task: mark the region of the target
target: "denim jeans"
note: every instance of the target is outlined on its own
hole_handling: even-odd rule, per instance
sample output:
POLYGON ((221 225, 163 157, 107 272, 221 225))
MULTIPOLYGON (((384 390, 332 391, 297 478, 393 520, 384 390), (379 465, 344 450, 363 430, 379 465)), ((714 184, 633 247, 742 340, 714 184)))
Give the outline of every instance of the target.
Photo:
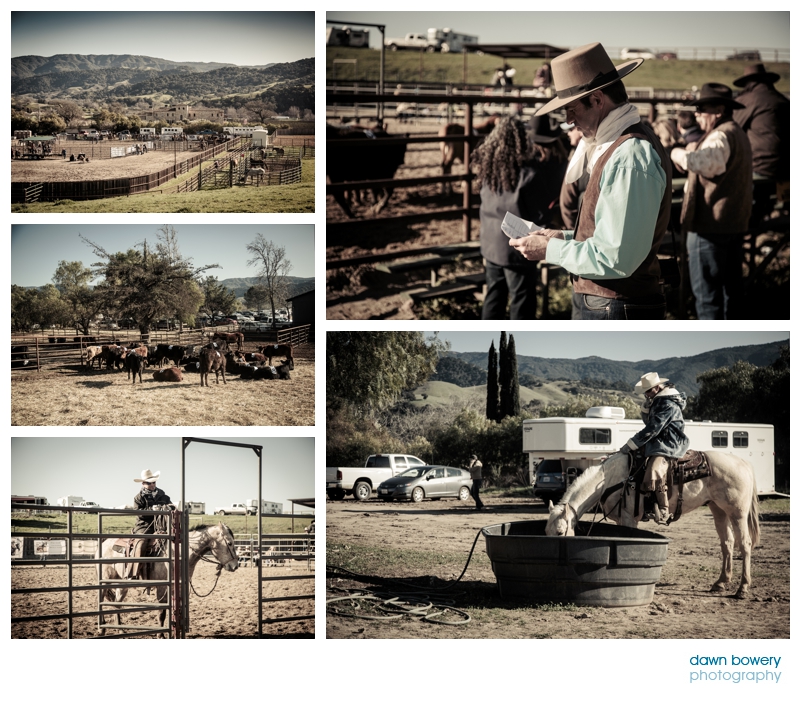
POLYGON ((577 320, 660 320, 666 318, 666 303, 663 295, 659 295, 643 298, 619 300, 574 292, 572 319, 577 320))
POLYGON ((501 320, 509 318, 513 320, 536 319, 536 287, 538 275, 538 271, 534 266, 524 267, 506 267, 500 266, 485 260, 487 290, 482 309, 482 319, 489 320, 501 320), (509 317, 506 312, 508 302, 511 297, 509 317))
POLYGON ((696 306, 697 319, 739 319, 742 314, 743 288, 743 235, 700 235, 694 232, 688 232, 687 237, 688 264, 691 284, 696 306))
POLYGON ((471 495, 474 500, 476 505, 476 509, 482 509, 484 505, 480 497, 480 490, 483 483, 483 479, 473 479, 471 489, 471 495))

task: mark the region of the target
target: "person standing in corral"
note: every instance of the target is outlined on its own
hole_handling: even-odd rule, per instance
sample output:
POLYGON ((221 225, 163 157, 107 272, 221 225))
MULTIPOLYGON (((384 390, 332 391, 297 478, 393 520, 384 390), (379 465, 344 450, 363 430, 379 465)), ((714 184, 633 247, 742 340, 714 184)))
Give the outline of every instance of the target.
POLYGON ((484 505, 480 497, 480 490, 483 483, 482 472, 483 464, 478 459, 477 455, 473 454, 470 459, 468 466, 472 481, 471 494, 475 502, 475 510, 482 510, 484 505))

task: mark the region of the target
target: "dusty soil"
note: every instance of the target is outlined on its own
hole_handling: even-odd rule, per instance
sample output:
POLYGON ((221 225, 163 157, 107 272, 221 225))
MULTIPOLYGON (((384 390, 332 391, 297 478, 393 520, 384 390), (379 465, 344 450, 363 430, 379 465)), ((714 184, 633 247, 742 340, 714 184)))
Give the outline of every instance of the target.
POLYGON ((176 160, 180 162, 197 155, 199 151, 178 152, 175 156, 172 152, 162 151, 150 151, 146 154, 109 159, 91 158, 91 145, 84 150, 90 157, 90 163, 57 159, 49 159, 33 161, 23 160, 14 160, 11 164, 11 182, 59 182, 100 180, 148 175, 172 166, 176 160))
MULTIPOLYGON (((184 373, 182 383, 157 382, 153 378, 153 368, 143 371, 143 383, 132 384, 125 371, 88 369, 79 365, 65 366, 57 370, 12 372, 11 389, 11 424, 17 426, 314 426, 315 367, 314 344, 305 344, 294 349, 295 368, 289 381, 251 381, 227 374, 225 383, 216 384, 212 376, 209 387, 201 388, 199 373, 184 373)), ((256 351, 246 343, 245 351, 256 351)))
MULTIPOLYGON (((650 606, 619 609, 589 608, 559 605, 536 606, 501 600, 481 536, 464 579, 457 585, 454 606, 469 613, 473 622, 459 626, 439 626, 408 618, 394 622, 384 622, 327 615, 327 638, 597 638, 609 639, 670 638, 769 639, 790 637, 790 514, 765 514, 761 526, 761 544, 752 554, 752 588, 747 600, 733 599, 736 584, 723 594, 708 592, 721 570, 720 548, 710 511, 702 507, 667 527, 648 526, 670 538, 668 556, 650 606)), ((375 566, 371 575, 398 578, 440 587, 459 577, 479 528, 503 522, 546 518, 546 509, 535 499, 485 498, 487 509, 483 513, 455 500, 416 504, 343 501, 327 503, 327 564, 354 569, 352 564, 366 548, 375 566)), ((334 588, 368 588, 364 583, 328 576, 329 597, 342 594, 334 588)), ((736 555, 734 565, 734 583, 739 584, 741 561, 736 555)), ((770 509, 770 501, 763 503, 763 512, 770 509)))
MULTIPOLYGON (((224 572, 213 592, 205 599, 190 594, 190 631, 186 638, 255 638, 258 630, 257 568, 241 567, 233 573, 224 572)), ((45 567, 31 566, 11 567, 12 588, 54 587, 67 585, 67 567, 63 565, 49 565, 45 567)), ((63 613, 67 611, 66 593, 12 595, 11 617, 63 613)), ((55 620, 11 624, 11 638, 65 638, 67 634, 66 620, 55 620)), ((314 638, 314 619, 263 625, 264 637, 314 638)), ((313 579, 263 582, 263 598, 307 594, 313 591, 313 579)), ((314 614, 314 600, 300 600, 263 604, 263 618, 274 616, 286 617, 314 614)), ((216 565, 201 561, 194 572, 193 585, 200 594, 204 595, 211 590, 215 580, 216 565)), ((74 594, 73 611, 97 611, 97 591, 79 591, 74 594)), ((97 636, 96 617, 81 617, 74 620, 73 638, 84 638, 97 636)), ((73 570, 73 585, 97 584, 96 570, 93 566, 75 566, 73 570)), ((158 621, 155 611, 123 615, 122 622, 134 625, 154 626, 158 621)), ((143 591, 131 590, 125 601, 129 603, 154 603, 155 595, 146 595, 143 591)), ((281 575, 297 575, 308 573, 305 564, 281 569, 281 575)), ((277 569, 265 569, 265 575, 274 575, 277 569)))
MULTIPOLYGON (((401 274, 379 273, 370 264, 329 270, 327 274, 327 319, 418 319, 410 299, 399 291, 416 283, 426 284, 431 280, 429 270, 401 274)), ((347 232, 327 233, 326 260, 348 259, 366 255, 409 251, 412 255, 414 249, 462 242, 463 238, 461 217, 403 225, 397 224, 374 227, 355 227, 347 232)), ((457 183, 455 195, 442 195, 438 184, 395 190, 387 205, 378 216, 385 217, 462 207, 462 185, 457 183)), ((412 144, 407 147, 405 162, 396 173, 396 179, 441 175, 439 145, 435 144, 412 144)), ((386 123, 390 134, 436 135, 439 125, 402 123, 390 118, 386 123)), ((331 195, 326 198, 326 222, 344 222, 349 220, 331 195)), ((369 217, 372 200, 354 206, 356 218, 369 217)), ((479 232, 478 222, 472 222, 471 239, 477 239, 479 232)), ((464 166, 457 161, 452 173, 464 173, 464 166)), ((483 270, 480 262, 475 270, 483 270)), ((472 272, 468 269, 459 272, 472 272)))

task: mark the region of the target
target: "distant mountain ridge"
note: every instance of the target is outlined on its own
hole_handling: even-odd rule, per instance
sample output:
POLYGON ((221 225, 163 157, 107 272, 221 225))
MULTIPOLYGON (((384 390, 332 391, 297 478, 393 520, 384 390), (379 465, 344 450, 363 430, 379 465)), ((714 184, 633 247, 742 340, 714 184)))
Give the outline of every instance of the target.
MULTIPOLYGON (((698 392, 697 376, 708 370, 731 365, 740 359, 756 366, 766 366, 772 364, 779 356, 779 348, 788 344, 789 340, 758 345, 723 348, 688 357, 673 357, 659 360, 617 361, 594 356, 577 359, 552 359, 518 355, 518 375, 529 374, 548 381, 559 380, 571 380, 580 381, 585 378, 606 381, 611 384, 621 381, 632 388, 643 374, 654 371, 670 380, 680 390, 692 395, 698 392)), ((487 352, 448 352, 450 356, 470 364, 482 371, 485 379, 488 360, 487 352)), ((439 373, 431 379, 445 380, 439 373)), ((469 374, 461 373, 459 377, 470 378, 469 374)))

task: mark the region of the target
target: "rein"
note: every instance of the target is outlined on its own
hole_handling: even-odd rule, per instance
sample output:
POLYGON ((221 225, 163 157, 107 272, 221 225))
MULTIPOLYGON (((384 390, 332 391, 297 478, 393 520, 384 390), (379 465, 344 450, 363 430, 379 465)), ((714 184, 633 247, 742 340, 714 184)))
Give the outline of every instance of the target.
POLYGON ((199 594, 195 589, 190 578, 189 584, 192 591, 197 597, 204 598, 209 596, 216 588, 224 565, 215 557, 214 559, 210 558, 205 555, 200 555, 198 559, 206 562, 215 564, 217 565, 215 581, 210 591, 204 595, 199 594))

